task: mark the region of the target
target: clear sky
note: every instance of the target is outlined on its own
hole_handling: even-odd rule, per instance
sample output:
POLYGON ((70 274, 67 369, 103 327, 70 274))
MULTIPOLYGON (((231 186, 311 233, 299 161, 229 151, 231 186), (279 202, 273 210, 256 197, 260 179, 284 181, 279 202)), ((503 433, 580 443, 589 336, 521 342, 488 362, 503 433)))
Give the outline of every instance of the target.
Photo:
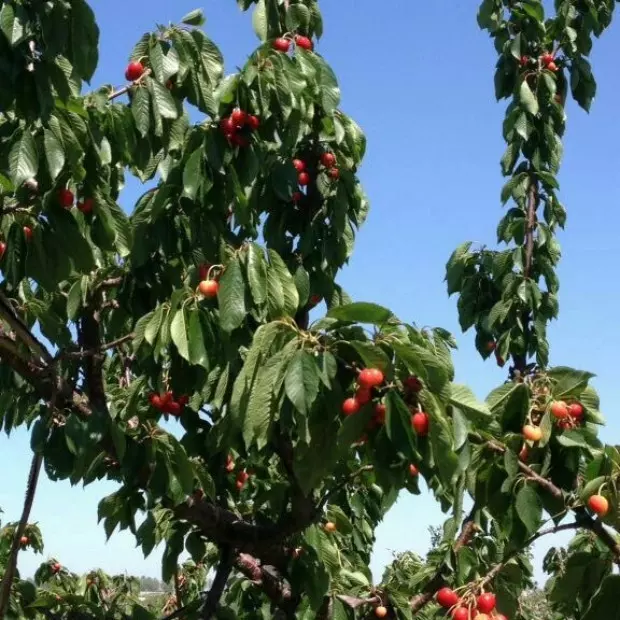
MULTIPOLYGON (((343 271, 340 281, 353 298, 387 305, 403 319, 421 326, 443 326, 457 335, 460 349, 455 355, 458 381, 469 384, 481 399, 506 376, 490 362, 483 363, 474 351, 472 338, 459 333, 454 299, 448 299, 443 281, 445 262, 456 245, 468 239, 493 245, 496 225, 503 212, 498 195, 502 184, 499 163, 504 147, 501 133, 504 105, 495 103, 493 92, 494 51, 491 40, 477 28, 475 0, 435 0, 431 2, 351 0, 322 0, 326 34, 317 47, 338 74, 343 94, 343 108, 359 122, 368 135, 368 153, 360 173, 371 201, 370 217, 359 235, 352 264, 343 271)), ((550 327, 551 362, 590 370, 598 375, 595 381, 609 425, 602 433, 604 440, 618 442, 620 427, 614 400, 618 395, 616 356, 620 346, 620 331, 617 327, 620 206, 620 127, 617 114, 620 83, 616 64, 620 54, 620 24, 616 24, 594 45, 593 62, 600 89, 590 117, 569 103, 564 165, 561 174, 561 195, 568 210, 567 230, 560 237, 564 253, 560 268, 560 319, 550 327)), ((83 571, 97 566, 107 571, 159 576, 159 552, 144 560, 129 533, 115 534, 109 543, 96 521, 98 500, 115 488, 104 483, 83 488, 42 480, 31 517, 41 525, 46 545, 44 557, 56 556, 72 570, 83 571)), ((241 14, 234 0, 90 0, 102 29, 100 67, 93 84, 122 84, 127 55, 142 33, 157 24, 176 20, 201 2, 207 16, 206 32, 222 48, 229 73, 243 63, 256 44, 249 14, 241 14)), ((378 576, 393 550, 411 549, 423 554, 429 545, 428 526, 444 520, 431 497, 403 496, 379 529, 373 568, 378 576)), ((8 440, 0 436, 0 506, 11 521, 19 518, 31 454, 26 432, 18 432, 8 440)), ((19 567, 29 576, 41 557, 22 552, 19 567)), ((134 182, 126 193, 122 203, 129 210, 141 189, 134 182)), ((546 547, 537 548, 538 559, 546 547)))

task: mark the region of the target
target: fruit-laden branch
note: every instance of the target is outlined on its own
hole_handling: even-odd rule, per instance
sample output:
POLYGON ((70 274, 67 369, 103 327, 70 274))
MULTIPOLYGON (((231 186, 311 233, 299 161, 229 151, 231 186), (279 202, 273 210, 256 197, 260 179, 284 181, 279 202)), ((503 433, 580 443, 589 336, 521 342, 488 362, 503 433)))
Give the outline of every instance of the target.
MULTIPOLYGON (((431 601, 438 590, 446 584, 443 574, 443 565, 424 588, 424 592, 412 598, 411 603, 411 609, 414 614, 422 610, 431 601)), ((462 548, 468 545, 476 534, 478 527, 475 522, 474 517, 476 508, 475 506, 463 522, 460 534, 453 546, 454 553, 456 553, 462 548)))
POLYGON ((141 83, 147 76, 151 74, 151 68, 146 68, 140 77, 136 81, 132 82, 117 90, 111 92, 108 96, 108 101, 111 101, 123 95, 128 93, 132 87, 141 83))
POLYGON ((218 606, 235 563, 235 554, 233 548, 229 546, 222 546, 220 552, 221 556, 214 580, 208 593, 201 614, 202 620, 210 620, 215 616, 218 606))
MULTIPOLYGON (((555 485, 549 480, 541 476, 530 467, 521 461, 519 461, 518 464, 520 470, 525 474, 528 479, 533 481, 546 490, 555 498, 560 500, 564 500, 564 494, 560 488, 555 485)), ((507 447, 500 443, 495 441, 490 441, 485 445, 494 451, 502 454, 506 452, 507 447)))
POLYGON ((4 618, 9 601, 11 589, 15 575, 17 564, 17 559, 22 537, 29 519, 36 491, 43 459, 42 455, 37 453, 33 455, 28 479, 24 504, 21 517, 17 527, 15 530, 6 568, 0 587, 0 620, 4 618))

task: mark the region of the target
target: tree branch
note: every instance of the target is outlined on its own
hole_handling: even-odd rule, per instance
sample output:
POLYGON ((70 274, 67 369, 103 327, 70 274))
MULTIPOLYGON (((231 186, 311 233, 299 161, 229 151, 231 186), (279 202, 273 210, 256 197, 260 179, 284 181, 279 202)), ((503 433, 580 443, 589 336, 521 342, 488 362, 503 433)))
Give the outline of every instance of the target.
POLYGON ((15 575, 17 564, 17 558, 20 547, 20 542, 29 519, 36 491, 43 459, 41 454, 35 453, 32 459, 22 514, 18 525, 15 531, 9 555, 6 569, 0 587, 0 620, 2 620, 5 616, 10 596, 11 589, 15 575))
POLYGON ((235 563, 235 555, 232 547, 222 547, 220 560, 214 580, 208 593, 201 614, 202 620, 211 620, 217 612, 218 606, 235 563))
POLYGON ((140 84, 147 76, 151 74, 151 69, 147 68, 143 73, 138 80, 126 85, 120 89, 112 91, 108 96, 108 101, 111 101, 123 95, 128 93, 131 89, 133 87, 140 84))

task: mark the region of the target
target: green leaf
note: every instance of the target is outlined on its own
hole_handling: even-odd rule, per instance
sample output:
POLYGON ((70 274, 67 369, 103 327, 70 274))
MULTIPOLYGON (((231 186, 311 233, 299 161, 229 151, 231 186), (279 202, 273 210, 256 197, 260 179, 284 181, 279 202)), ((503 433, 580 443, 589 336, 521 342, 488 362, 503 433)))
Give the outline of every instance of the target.
POLYGON ((176 119, 178 115, 177 107, 174 98, 168 89, 162 84, 151 78, 147 78, 147 84, 152 96, 152 101, 154 114, 157 114, 163 118, 168 119, 176 119))
POLYGON ((27 18, 21 5, 18 5, 17 12, 13 5, 8 3, 4 3, 0 15, 0 27, 3 33, 12 47, 14 47, 21 42, 25 34, 25 29, 23 20, 27 18))
POLYGON ((202 176, 203 152, 202 148, 198 148, 188 157, 183 170, 183 195, 189 199, 194 200, 202 181, 202 176))
POLYGON ((526 485, 522 486, 517 494, 515 506, 518 515, 530 535, 536 532, 541 522, 543 506, 540 497, 533 487, 526 485))
POLYGON ((520 100, 523 108, 533 116, 537 115, 539 111, 539 106, 538 101, 536 96, 529 86, 527 79, 523 79, 520 89, 520 100))
POLYGON ((220 281, 220 287, 218 296, 220 308, 220 323, 221 327, 224 331, 231 332, 242 325, 246 315, 245 292, 245 285, 239 260, 236 255, 227 265, 223 275, 220 281))
POLYGON ((44 147, 49 171, 51 179, 55 180, 62 170, 65 163, 65 158, 64 147, 52 131, 45 129, 44 132, 44 147))
POLYGON ((589 380, 595 376, 593 373, 574 369, 567 367, 556 367, 549 370, 548 374, 554 382, 552 389, 553 397, 558 400, 579 396, 586 388, 589 380))
POLYGON ((394 317, 391 311, 383 307, 376 304, 365 302, 357 302, 333 308, 328 312, 327 316, 342 321, 381 325, 387 322, 394 317))
POLYGON ((196 9, 186 14, 186 15, 181 18, 181 22, 188 25, 195 26, 202 26, 205 22, 205 18, 202 9, 196 9))
POLYGON ((208 370, 209 366, 207 353, 205 345, 205 339, 200 318, 199 311, 191 311, 189 315, 188 336, 188 344, 189 360, 191 364, 199 365, 208 370))
POLYGON ((371 342, 351 341, 349 345, 354 349, 361 359, 365 367, 370 368, 377 368, 384 372, 384 374, 389 372, 391 369, 391 363, 386 353, 378 346, 371 342))
POLYGON ((283 310, 286 316, 294 316, 299 305, 299 297, 293 277, 281 257, 275 250, 269 249, 268 251, 270 263, 270 267, 269 272, 275 274, 280 282, 282 287, 283 297, 283 310))
POLYGON ((386 410, 386 418, 385 427, 388 438, 394 443, 395 447, 405 455, 405 457, 413 461, 417 459, 416 444, 416 438, 411 425, 411 412, 398 393, 394 390, 390 390, 385 398, 386 410))
POLYGON ((304 55, 310 55, 311 61, 317 69, 317 85, 321 94, 321 102, 324 109, 327 114, 331 114, 335 112, 340 102, 340 90, 336 76, 331 68, 322 57, 311 52, 307 52, 298 48, 295 52, 304 55))
POLYGON ((21 132, 20 136, 12 145, 9 155, 9 163, 11 178, 15 186, 19 187, 27 180, 35 177, 38 171, 38 154, 36 145, 33 136, 27 127, 21 132))
POLYGON ((150 126, 150 97, 149 92, 144 86, 137 86, 131 102, 131 111, 136 124, 136 127, 141 135, 144 137, 148 134, 150 126))
POLYGON ((296 352, 289 364, 285 379, 285 389, 287 396, 299 412, 303 415, 308 415, 319 391, 319 370, 317 364, 313 355, 303 349, 296 352))
POLYGON ((582 620, 601 620, 603 617, 606 620, 620 620, 620 605, 618 605, 618 593, 620 590, 620 575, 607 575, 595 595, 590 601, 589 606, 582 617, 582 620))
POLYGON ((165 309, 163 305, 159 305, 146 325, 144 332, 144 337, 149 344, 153 345, 158 336, 162 325, 165 309))
POLYGON ((179 353, 185 360, 190 361, 189 349, 187 317, 185 308, 180 308, 176 313, 172 321, 170 329, 171 337, 179 353))
POLYGON ((267 299, 268 282, 267 281, 267 264, 265 260, 263 251, 261 247, 254 243, 248 244, 247 259, 247 272, 250 289, 253 299, 257 306, 265 303, 267 299))
POLYGON ((292 31, 296 31, 299 29, 304 32, 308 29, 310 22, 310 10, 304 4, 294 4, 289 7, 286 16, 286 25, 288 30, 292 31))
POLYGON ((98 65, 99 28, 96 23, 94 14, 91 8, 85 0, 72 0, 71 7, 71 38, 72 48, 71 63, 79 75, 89 83, 98 65))
POLYGON ((67 298, 67 315, 70 320, 74 320, 81 306, 82 299, 82 295, 81 278, 80 278, 74 282, 69 291, 67 298))
POLYGON ((450 404, 460 409, 467 414, 472 414, 475 416, 491 416, 491 412, 488 405, 486 403, 478 401, 473 392, 470 388, 464 385, 456 384, 452 384, 450 394, 450 404))

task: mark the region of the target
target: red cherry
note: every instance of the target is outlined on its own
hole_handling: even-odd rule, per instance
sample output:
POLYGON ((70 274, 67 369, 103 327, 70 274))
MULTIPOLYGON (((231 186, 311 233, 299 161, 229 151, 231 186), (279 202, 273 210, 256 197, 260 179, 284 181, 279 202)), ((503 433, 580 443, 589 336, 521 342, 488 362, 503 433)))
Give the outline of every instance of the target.
POLYGON ((249 140, 247 137, 237 134, 234 134, 228 138, 231 142, 233 144, 240 147, 247 147, 249 144, 249 140))
POLYGON ((162 401, 160 395, 159 397, 159 394, 152 393, 154 394, 149 395, 149 401, 152 406, 159 409, 162 405, 162 401))
POLYGON ((241 491, 243 488, 245 484, 245 483, 239 480, 238 479, 235 483, 237 490, 241 491))
POLYGON ((508 620, 508 619, 505 615, 501 614, 497 614, 494 616, 494 620, 508 620))
POLYGON ((331 168, 327 173, 329 177, 333 180, 335 180, 339 179, 340 173, 338 168, 331 168))
POLYGON ((312 295, 310 298, 310 305, 313 307, 317 305, 321 302, 322 298, 320 295, 312 295))
POLYGON ((356 392, 355 397, 358 402, 360 406, 367 404, 372 398, 371 392, 369 388, 360 387, 356 392))
POLYGON ((381 403, 377 403, 375 407, 375 420, 380 424, 385 424, 385 418, 387 409, 385 404, 381 403))
POLYGON ((386 607, 381 605, 375 608, 375 616, 378 618, 384 618, 388 615, 388 611, 386 607))
POLYGON ((27 545, 29 542, 29 538, 26 536, 22 536, 20 539, 20 544, 23 546, 27 545))
POLYGON ((518 455, 519 460, 522 462, 526 462, 529 456, 529 451, 527 445, 523 445, 518 455))
POLYGON ((452 610, 452 620, 470 620, 470 612, 468 608, 459 607, 452 610))
POLYGON ((591 496, 588 500, 588 506, 596 515, 600 517, 604 517, 608 512, 609 508, 609 504, 607 499, 601 495, 596 494, 591 496))
POLYGON ((55 574, 59 572, 61 569, 62 568, 60 563, 57 562, 53 564, 51 568, 53 573, 55 574))
POLYGON ((563 419, 569 416, 569 409, 567 405, 564 401, 554 401, 551 405, 550 409, 553 416, 557 419, 563 419))
POLYGON ((219 283, 215 280, 209 279, 211 280, 204 280, 199 283, 198 288, 199 291, 202 296, 208 299, 212 299, 216 297, 218 293, 219 289, 219 283))
POLYGON ((548 65, 553 62, 554 62, 554 55, 548 52, 546 52, 541 56, 541 60, 543 64, 548 65))
POLYGON ((0 241, 0 260, 1 260, 5 253, 7 245, 6 244, 6 243, 0 241))
POLYGON ((334 154, 330 152, 326 152, 321 155, 321 161, 322 165, 326 168, 332 168, 336 162, 336 158, 334 154))
POLYGON ((558 67, 555 62, 550 62, 546 67, 549 71, 556 72, 558 71, 558 67))
POLYGON ((94 198, 86 198, 82 202, 78 203, 77 207, 79 211, 86 215, 92 212, 94 207, 94 198))
POLYGON ((180 403, 174 401, 166 404, 165 408, 165 412, 170 414, 171 415, 175 416, 179 416, 181 412, 182 408, 180 404, 180 403))
POLYGON ((506 362, 505 361, 503 357, 501 356, 497 350, 495 350, 495 356, 497 364, 500 368, 504 366, 506 362))
POLYGON ((260 121, 258 117, 254 115, 249 115, 247 118, 247 124, 252 131, 254 131, 258 129, 260 125, 260 121))
POLYGON ((522 56, 520 60, 520 64, 522 67, 527 66, 527 65, 529 62, 529 57, 527 56, 522 56))
POLYGON ((417 392, 421 391, 422 387, 423 387, 421 381, 415 376, 410 376, 405 379, 404 384, 405 389, 411 392, 417 393, 417 392))
POLYGON ((281 52, 288 52, 290 48, 290 41, 285 38, 281 37, 276 39, 275 39, 272 45, 275 50, 281 52))
POLYGON ((306 168, 306 164, 303 160, 295 158, 292 162, 295 169, 299 172, 303 172, 306 168))
POLYGON ((302 193, 297 191, 292 194, 292 201, 293 203, 297 203, 300 202, 303 196, 303 194, 302 193))
POLYGON ((542 439, 542 431, 539 427, 531 425, 525 425, 522 430, 522 433, 525 438, 530 441, 537 442, 542 439))
POLYGON ((360 403, 356 398, 352 397, 345 400, 342 405, 342 411, 346 416, 352 415, 360 411, 360 403))
POLYGON ((236 108, 231 115, 231 120, 235 127, 239 128, 243 127, 246 123, 248 117, 247 113, 239 108, 236 108))
POLYGON ((185 395, 181 395, 177 400, 177 401, 182 407, 186 406, 189 402, 189 396, 185 395))
POLYGON ((313 43, 311 39, 305 36, 299 35, 295 35, 295 42, 297 46, 309 51, 313 50, 313 43))
POLYGON ((495 608, 496 602, 496 598, 494 594, 486 592, 480 595, 477 599, 477 606, 478 610, 484 614, 488 614, 495 608))
POLYGON ((237 480, 245 483, 249 478, 249 473, 245 470, 241 470, 237 475, 237 480))
POLYGON ((363 369, 359 374, 358 379, 358 384, 362 387, 368 388, 368 389, 379 386, 384 380, 384 375, 382 371, 378 369, 374 368, 363 369))
POLYGON ((573 417, 578 419, 582 417, 584 413, 584 409, 582 405, 579 403, 573 403, 568 406, 568 411, 569 415, 573 417))
POLYGON ((222 132, 225 135, 229 137, 233 135, 236 131, 236 127, 233 121, 230 117, 223 117, 220 121, 219 125, 222 132))
POLYGON ((138 61, 134 61, 129 63, 125 72, 125 78, 129 81, 133 82, 139 79, 143 74, 145 69, 142 63, 138 61))
POLYGON ((307 186, 310 181, 310 176, 307 172, 303 171, 305 172, 300 172, 298 176, 298 184, 301 186, 307 186))
POLYGON ((67 188, 61 188, 58 192, 58 201, 61 207, 66 208, 71 208, 74 203, 74 195, 72 191, 67 188))
POLYGON ((429 433, 430 420, 429 416, 424 412, 417 412, 412 416, 411 421, 412 426, 416 432, 420 436, 425 436, 429 433))
POLYGON ((30 227, 26 226, 24 226, 23 229, 24 234, 27 242, 30 242, 32 238, 32 231, 30 227))
POLYGON ((417 467, 414 464, 410 464, 409 466, 409 470, 410 476, 415 477, 419 475, 419 471, 417 467))
POLYGON ((161 395, 161 401, 162 405, 166 405, 171 402, 173 401, 173 392, 171 391, 167 391, 161 395))
POLYGON ((488 341, 486 345, 486 349, 489 353, 494 351, 496 348, 496 342, 494 341, 488 341))
POLYGON ((437 592, 436 599, 438 604, 442 607, 448 609, 456 605, 460 601, 458 594, 454 591, 448 587, 444 587, 437 592))

